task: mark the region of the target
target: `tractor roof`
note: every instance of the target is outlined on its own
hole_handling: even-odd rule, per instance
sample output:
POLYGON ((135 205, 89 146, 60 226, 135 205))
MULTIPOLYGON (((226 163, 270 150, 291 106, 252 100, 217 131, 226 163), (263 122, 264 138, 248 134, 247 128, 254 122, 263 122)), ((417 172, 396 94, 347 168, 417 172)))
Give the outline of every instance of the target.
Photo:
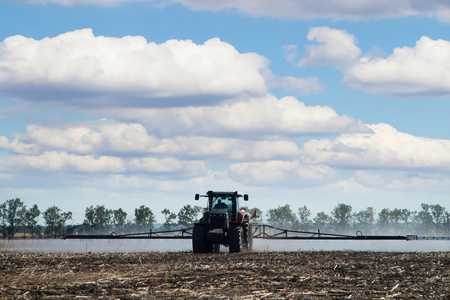
POLYGON ((237 195, 235 196, 240 197, 243 196, 236 191, 233 192, 229 191, 230 192, 224 191, 208 191, 207 195, 237 195))

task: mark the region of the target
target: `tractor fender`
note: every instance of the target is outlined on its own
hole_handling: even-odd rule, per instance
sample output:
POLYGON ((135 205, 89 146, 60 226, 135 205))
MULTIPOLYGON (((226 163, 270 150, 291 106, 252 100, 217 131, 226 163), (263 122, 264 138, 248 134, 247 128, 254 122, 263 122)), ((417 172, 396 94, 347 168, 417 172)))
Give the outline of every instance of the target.
POLYGON ((237 220, 238 223, 242 223, 246 220, 249 220, 249 214, 244 211, 240 211, 242 210, 238 211, 237 220))

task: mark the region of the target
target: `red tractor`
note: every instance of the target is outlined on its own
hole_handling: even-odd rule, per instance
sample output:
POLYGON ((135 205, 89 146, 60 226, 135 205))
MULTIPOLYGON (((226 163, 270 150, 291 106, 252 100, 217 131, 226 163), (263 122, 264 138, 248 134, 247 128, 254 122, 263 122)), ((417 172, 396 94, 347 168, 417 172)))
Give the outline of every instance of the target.
POLYGON ((219 192, 209 191, 204 195, 195 194, 195 200, 199 200, 200 197, 208 197, 208 202, 207 211, 204 212, 202 217, 199 222, 194 224, 192 241, 194 253, 199 253, 218 252, 221 244, 228 247, 231 253, 235 253, 243 251, 252 251, 253 237, 250 222, 251 217, 248 213, 239 209, 239 198, 243 197, 244 201, 248 201, 248 195, 242 195, 237 192, 219 192))

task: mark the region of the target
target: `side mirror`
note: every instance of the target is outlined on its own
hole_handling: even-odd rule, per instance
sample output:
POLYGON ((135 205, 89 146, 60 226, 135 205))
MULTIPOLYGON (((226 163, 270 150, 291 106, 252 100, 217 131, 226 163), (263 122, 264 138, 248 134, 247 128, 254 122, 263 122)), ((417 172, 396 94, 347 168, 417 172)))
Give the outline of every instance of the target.
POLYGON ((249 199, 247 194, 244 194, 244 201, 248 201, 248 199, 249 199))
POLYGON ((199 200, 199 196, 200 198, 199 194, 195 194, 195 200, 199 200))

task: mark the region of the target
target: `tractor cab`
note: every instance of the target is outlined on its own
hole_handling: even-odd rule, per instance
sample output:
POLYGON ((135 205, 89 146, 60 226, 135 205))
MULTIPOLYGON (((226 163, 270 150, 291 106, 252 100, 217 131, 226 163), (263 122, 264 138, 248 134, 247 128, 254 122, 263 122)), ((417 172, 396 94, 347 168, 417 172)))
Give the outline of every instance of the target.
POLYGON ((229 220, 233 222, 237 221, 238 215, 240 208, 238 198, 244 197, 244 201, 248 201, 248 195, 242 195, 237 192, 218 192, 208 191, 206 195, 202 195, 196 194, 194 199, 199 200, 199 197, 208 197, 208 212, 217 209, 226 209, 229 217, 229 220))
POLYGON ((209 211, 216 209, 226 209, 229 217, 229 221, 236 221, 237 217, 237 213, 239 210, 239 201, 236 199, 243 196, 236 192, 232 193, 216 192, 214 193, 210 193, 208 201, 209 211))

